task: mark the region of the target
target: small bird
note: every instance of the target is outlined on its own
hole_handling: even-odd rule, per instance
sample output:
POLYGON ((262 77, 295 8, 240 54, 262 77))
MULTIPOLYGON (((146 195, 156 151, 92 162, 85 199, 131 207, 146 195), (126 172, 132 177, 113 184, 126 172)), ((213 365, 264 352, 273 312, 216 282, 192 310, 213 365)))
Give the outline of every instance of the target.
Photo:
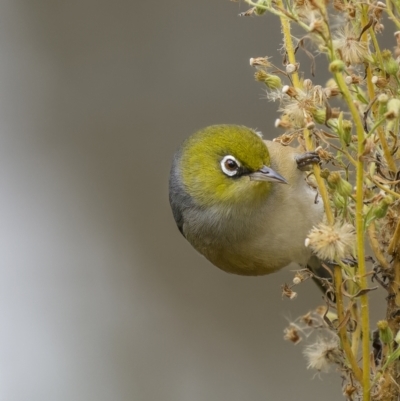
POLYGON ((192 246, 212 263, 226 272, 248 276, 267 275, 295 262, 306 267, 312 253, 305 245, 305 239, 311 228, 323 219, 323 205, 315 190, 307 183, 305 170, 310 164, 320 161, 314 152, 303 153, 298 149, 262 139, 261 134, 247 127, 232 125, 214 125, 203 129, 190 136, 176 152, 171 169, 169 185, 169 198, 174 218, 179 229, 192 246))

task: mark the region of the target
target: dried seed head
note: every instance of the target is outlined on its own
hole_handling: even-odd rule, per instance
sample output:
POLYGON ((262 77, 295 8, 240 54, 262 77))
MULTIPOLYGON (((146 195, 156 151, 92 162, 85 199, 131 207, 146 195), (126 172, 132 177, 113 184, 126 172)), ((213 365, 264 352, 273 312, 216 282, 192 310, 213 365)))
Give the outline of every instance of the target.
POLYGON ((326 97, 331 97, 339 95, 340 93, 339 87, 337 85, 336 81, 332 78, 328 80, 326 84, 326 88, 324 89, 328 89, 330 90, 330 94, 326 97))
POLYGON ((290 326, 284 329, 284 339, 290 341, 295 344, 298 344, 302 339, 299 334, 298 330, 295 326, 291 324, 290 326))
POLYGON ((246 17, 251 16, 255 13, 255 7, 253 7, 245 11, 238 14, 239 17, 244 17, 242 16, 246 17))
POLYGON ((324 33, 325 29, 324 21, 320 18, 318 18, 312 20, 309 25, 310 32, 322 34, 324 33))
POLYGON ((353 27, 350 23, 338 32, 337 37, 333 41, 334 47, 338 52, 346 65, 354 65, 363 63, 367 58, 368 60, 370 54, 367 42, 363 40, 359 40, 359 32, 355 32, 353 27))
POLYGON ((285 134, 273 139, 273 142, 276 142, 282 144, 283 146, 287 146, 291 144, 296 137, 296 135, 290 134, 285 133, 285 134))
POLYGON ((390 81, 386 79, 386 78, 378 76, 377 77, 376 75, 371 78, 371 82, 377 86, 377 87, 381 89, 386 87, 390 81))
POLYGON ((331 109, 331 113, 330 111, 331 117, 329 118, 333 118, 337 119, 339 117, 340 113, 340 108, 334 107, 332 108, 331 109))
POLYGON ((282 92, 290 97, 295 98, 298 94, 295 88, 288 85, 286 85, 282 87, 282 92))
POLYGON ((309 91, 312 89, 313 85, 313 84, 311 80, 312 79, 304 79, 303 84, 303 86, 304 90, 309 91))
POLYGON ((308 130, 313 130, 315 128, 315 124, 314 121, 307 119, 305 119, 305 128, 308 130))
POLYGON ((353 254, 356 240, 355 235, 355 230, 353 226, 347 223, 340 225, 338 223, 333 226, 331 226, 321 223, 313 228, 310 232, 307 237, 309 241, 309 246, 316 254, 320 258, 324 260, 333 260, 336 258, 342 259, 353 254))
POLYGON ((306 347, 304 351, 304 354, 308 362, 307 368, 311 369, 315 369, 324 372, 328 372, 332 364, 340 363, 342 359, 341 350, 340 352, 338 339, 336 336, 331 338, 325 338, 321 336, 317 338, 316 342, 306 347))
MULTIPOLYGON (((282 87, 282 92, 283 92, 291 96, 283 96, 279 111, 282 111, 282 118, 285 118, 292 123, 294 129, 297 129, 307 127, 311 129, 315 126, 314 115, 316 112, 320 118, 322 118, 318 111, 321 109, 325 109, 325 96, 321 86, 312 87, 312 89, 306 91, 299 89, 295 89, 289 86, 282 87)), ((323 117, 323 122, 326 120, 323 117)))
POLYGON ((279 118, 275 120, 275 124, 274 124, 276 128, 280 128, 289 129, 293 127, 292 123, 286 118, 279 119, 279 118))
POLYGON ((345 387, 343 391, 343 395, 348 399, 346 400, 353 400, 353 395, 357 390, 357 389, 353 384, 349 383, 345 386, 345 387))
POLYGON ((318 147, 318 148, 314 150, 318 153, 318 155, 322 161, 330 162, 333 158, 333 154, 329 152, 321 147, 318 147))
POLYGON ((272 67, 272 64, 267 60, 269 60, 268 57, 258 57, 256 58, 250 58, 250 65, 254 67, 263 67, 267 68, 272 67))
POLYGON ((295 299, 297 297, 297 293, 292 290, 287 284, 286 284, 282 286, 282 297, 285 296, 291 300, 295 299))
POLYGON ((386 9, 386 5, 382 2, 378 1, 374 6, 374 7, 372 11, 373 16, 374 16, 376 21, 378 21, 381 19, 383 10, 386 9))
POLYGON ((358 84, 362 81, 362 77, 358 76, 354 74, 353 74, 346 76, 345 81, 347 85, 354 84, 358 84))
POLYGON ((336 10, 340 11, 344 11, 346 9, 346 5, 344 1, 342 0, 334 0, 333 2, 333 6, 336 10))
POLYGON ((383 32, 384 28, 384 25, 381 23, 376 23, 374 26, 374 32, 379 34, 383 32))
POLYGON ((375 147, 375 143, 373 137, 372 139, 371 137, 364 140, 364 150, 361 156, 360 155, 360 159, 365 159, 366 156, 370 155, 373 151, 375 147))
POLYGON ((346 7, 347 12, 350 19, 354 19, 356 16, 356 9, 354 5, 355 4, 348 3, 346 7))
POLYGON ((301 320, 305 325, 309 327, 318 326, 320 322, 320 317, 321 316, 317 315, 318 318, 316 318, 315 314, 312 312, 308 312, 308 313, 302 316, 301 315, 301 320))

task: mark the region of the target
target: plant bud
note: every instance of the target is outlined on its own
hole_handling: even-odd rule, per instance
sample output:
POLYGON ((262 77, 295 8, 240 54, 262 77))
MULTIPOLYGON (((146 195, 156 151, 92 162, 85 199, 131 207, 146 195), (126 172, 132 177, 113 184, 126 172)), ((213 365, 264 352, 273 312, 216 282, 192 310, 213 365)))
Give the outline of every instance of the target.
POLYGON ((328 186, 332 189, 336 190, 340 195, 344 197, 348 197, 352 192, 352 185, 346 180, 344 180, 338 172, 333 172, 328 176, 327 180, 328 186))
POLYGON ((393 203, 393 199, 389 196, 385 196, 378 204, 373 206, 373 208, 372 213, 375 218, 379 219, 385 217, 386 214, 389 206, 393 203))
POLYGON ((336 129, 340 139, 348 147, 352 140, 352 122, 348 120, 343 120, 343 113, 339 113, 338 121, 336 129))
POLYGON ((267 78, 268 74, 263 70, 257 70, 259 71, 255 72, 254 76, 255 80, 262 82, 267 78))
POLYGON ((264 83, 268 88, 272 90, 281 88, 282 84, 281 80, 279 76, 266 73, 264 70, 260 70, 256 72, 254 76, 256 80, 264 83))
POLYGON ((388 58, 389 59, 384 60, 384 66, 386 73, 388 73, 390 75, 397 75, 397 74, 399 70, 399 65, 397 61, 392 57, 388 58))
POLYGON ((344 71, 345 67, 345 65, 343 61, 339 60, 333 60, 329 65, 329 71, 333 73, 338 73, 344 71))
POLYGON ((344 198, 339 193, 335 192, 333 195, 333 202, 334 206, 338 209, 342 209, 345 207, 346 203, 344 198))
POLYGON ((330 173, 330 171, 329 170, 325 168, 326 169, 321 170, 320 174, 321 178, 326 179, 329 177, 330 173))
POLYGON ((264 14, 267 10, 265 7, 267 7, 268 3, 266 0, 258 0, 256 4, 262 7, 255 7, 255 11, 254 11, 256 15, 260 16, 264 14))
POLYGON ((319 124, 325 124, 326 120, 326 110, 324 109, 316 109, 312 114, 315 121, 319 124))
POLYGON ((381 320, 377 322, 377 326, 379 331, 379 336, 381 340, 384 344, 390 344, 393 340, 393 334, 391 330, 388 325, 388 322, 385 320, 381 320))
POLYGON ((274 90, 279 89, 282 87, 282 83, 280 77, 276 75, 269 74, 267 78, 264 81, 265 84, 269 89, 274 90))

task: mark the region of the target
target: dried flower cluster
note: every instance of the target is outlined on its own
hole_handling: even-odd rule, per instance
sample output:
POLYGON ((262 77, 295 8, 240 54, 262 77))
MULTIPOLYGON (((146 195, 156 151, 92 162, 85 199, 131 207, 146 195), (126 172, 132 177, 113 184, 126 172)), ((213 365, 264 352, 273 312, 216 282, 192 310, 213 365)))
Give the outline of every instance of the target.
MULTIPOLYGON (((315 255, 330 264, 332 280, 323 279, 322 285, 334 298, 334 302, 327 295, 325 312, 313 312, 291 324, 285 332, 285 338, 296 344, 304 338, 310 339, 315 334, 313 342, 309 342, 304 351, 308 367, 323 372, 335 364, 344 379, 343 394, 347 400, 397 400, 400 396, 400 370, 398 337, 400 332, 400 186, 399 118, 400 112, 400 0, 357 2, 353 0, 244 0, 252 7, 241 16, 259 16, 270 13, 280 18, 284 40, 282 66, 272 62, 272 57, 255 57, 250 59, 250 64, 255 70, 255 79, 263 84, 269 100, 279 102, 280 117, 275 121, 275 127, 283 132, 275 140, 286 146, 296 141, 307 151, 316 151, 322 163, 313 167, 314 183, 323 199, 326 216, 325 221, 312 229, 304 243, 315 255), (370 279, 376 281, 388 292, 386 318, 380 322, 374 331, 370 323, 369 304, 370 279), (331 78, 326 82, 318 82, 318 59, 322 54, 328 59, 331 78), (295 54, 302 51, 311 59, 311 74, 303 72, 295 54), (393 42, 381 48, 384 20, 394 32, 393 42), (293 24, 304 32, 296 39, 291 32, 293 24), (367 240, 372 251, 367 254, 366 247, 367 240), (326 312, 336 310, 334 316, 326 312)), ((292 285, 283 286, 283 295, 295 300, 297 294, 292 288, 312 276, 310 272, 302 270, 297 272, 292 285)))

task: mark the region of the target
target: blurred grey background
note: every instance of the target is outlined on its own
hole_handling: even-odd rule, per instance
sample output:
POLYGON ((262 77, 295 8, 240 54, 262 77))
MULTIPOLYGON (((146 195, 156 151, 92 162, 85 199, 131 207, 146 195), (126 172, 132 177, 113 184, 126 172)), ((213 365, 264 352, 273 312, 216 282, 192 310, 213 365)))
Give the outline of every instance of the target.
MULTIPOLYGON (((224 274, 195 252, 176 229, 168 204, 167 185, 171 156, 182 140, 197 129, 214 123, 236 123, 258 128, 270 137, 280 134, 273 127, 277 105, 263 100, 263 88, 254 81, 248 58, 272 54, 279 65, 280 29, 274 17, 238 18, 238 13, 247 9, 245 5, 224 0, 150 2, 85 0, 55 1, 0 1, 0 273, 0 401, 75 401, 138 400, 188 401, 320 399, 341 400, 340 378, 334 373, 314 378, 315 371, 307 371, 301 348, 283 341, 283 330, 288 321, 321 304, 321 296, 310 282, 300 286, 297 301, 282 300, 280 286, 291 279, 290 269, 268 277, 246 278, 224 274)), ((384 294, 377 293, 377 305, 384 294)))

